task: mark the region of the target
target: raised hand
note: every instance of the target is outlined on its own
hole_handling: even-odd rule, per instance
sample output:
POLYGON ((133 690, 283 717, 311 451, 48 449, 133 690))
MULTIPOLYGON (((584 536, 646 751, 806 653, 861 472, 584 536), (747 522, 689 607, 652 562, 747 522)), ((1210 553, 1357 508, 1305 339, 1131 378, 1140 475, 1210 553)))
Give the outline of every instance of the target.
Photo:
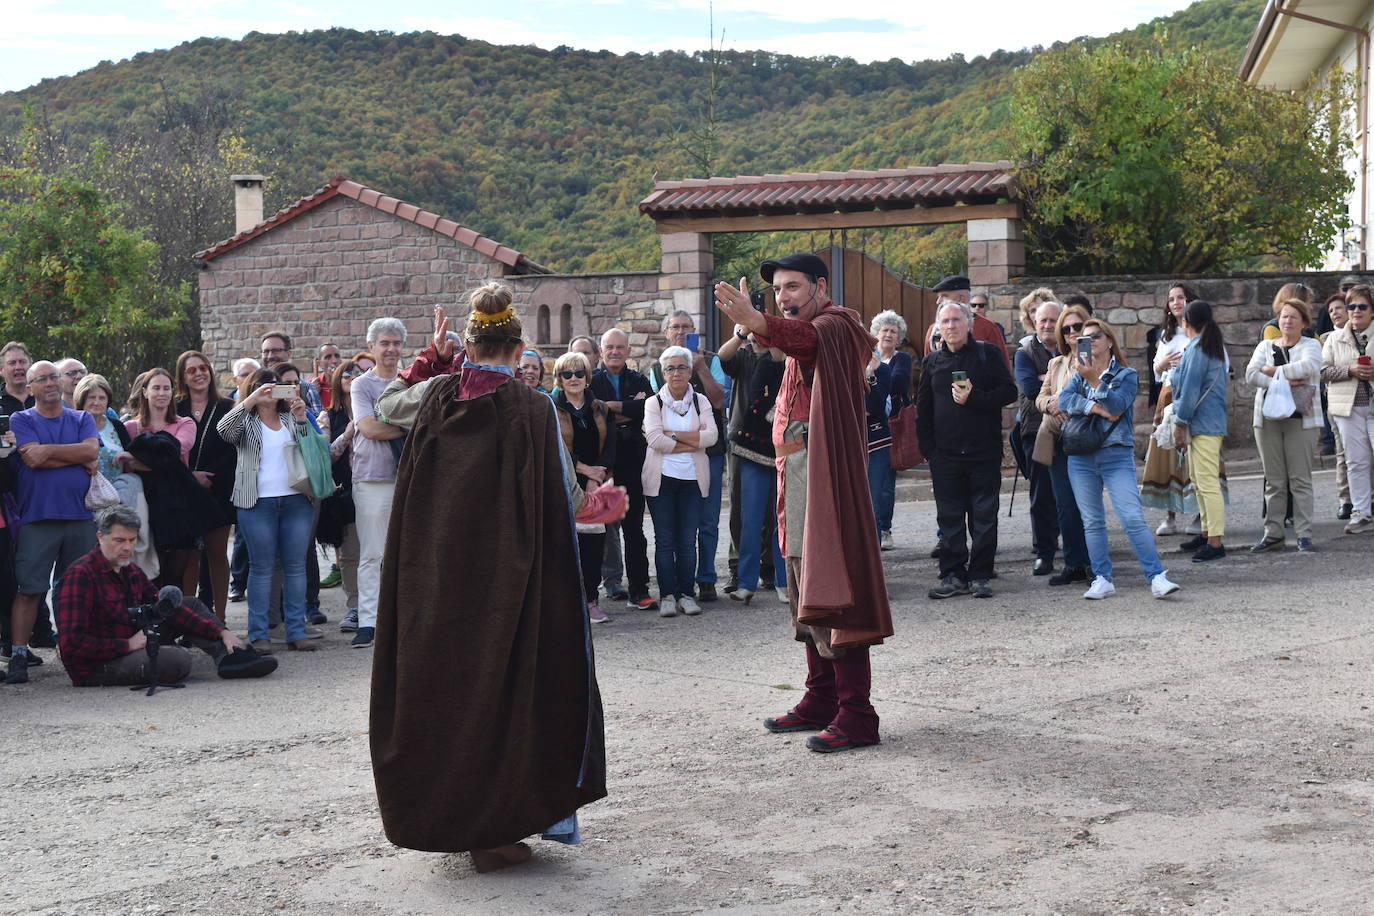
POLYGON ((442 306, 434 306, 434 323, 435 329, 432 344, 441 362, 447 362, 452 360, 455 348, 455 342, 447 337, 450 327, 450 320, 446 315, 442 306))

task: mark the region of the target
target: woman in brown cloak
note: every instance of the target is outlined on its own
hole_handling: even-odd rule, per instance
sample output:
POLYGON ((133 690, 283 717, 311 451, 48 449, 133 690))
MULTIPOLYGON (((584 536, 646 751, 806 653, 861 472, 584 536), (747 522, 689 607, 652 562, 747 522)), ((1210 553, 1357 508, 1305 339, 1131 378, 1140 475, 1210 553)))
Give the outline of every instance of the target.
POLYGON ((538 832, 569 843, 579 840, 575 812, 606 794, 602 716, 574 534, 574 511, 578 520, 615 521, 623 514, 624 488, 606 487, 584 497, 573 487, 555 413, 547 396, 520 383, 513 374, 523 347, 509 289, 494 282, 474 292, 463 352, 455 354, 442 310, 436 309, 436 339, 385 393, 377 408, 383 420, 411 428, 400 464, 382 574, 370 712, 370 742, 379 804, 386 835, 394 844, 427 851, 469 851, 479 872, 521 863, 531 856, 522 839, 538 832))

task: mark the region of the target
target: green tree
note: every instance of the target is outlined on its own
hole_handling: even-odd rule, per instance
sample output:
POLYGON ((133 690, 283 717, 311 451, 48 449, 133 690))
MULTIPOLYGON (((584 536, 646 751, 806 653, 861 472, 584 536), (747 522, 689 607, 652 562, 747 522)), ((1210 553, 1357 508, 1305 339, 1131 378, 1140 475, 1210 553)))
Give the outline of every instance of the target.
POLYGON ((1233 69, 1197 49, 1170 46, 1161 33, 1151 45, 1075 45, 1041 55, 1017 76, 1012 117, 1027 213, 1028 252, 1036 269, 1060 273, 1202 273, 1259 255, 1277 255, 1303 266, 1316 265, 1345 221, 1345 199, 1353 184, 1342 164, 1350 149, 1350 136, 1337 113, 1348 109, 1348 80, 1338 73, 1305 98, 1257 89, 1240 82, 1233 69))
POLYGON ((125 390, 139 370, 166 364, 175 356, 174 339, 185 317, 186 283, 172 289, 158 285, 159 246, 116 222, 108 204, 92 186, 69 176, 48 176, 33 170, 17 169, 0 174, 0 319, 9 337, 26 342, 35 356, 54 359, 73 355, 109 379, 118 391, 125 390))

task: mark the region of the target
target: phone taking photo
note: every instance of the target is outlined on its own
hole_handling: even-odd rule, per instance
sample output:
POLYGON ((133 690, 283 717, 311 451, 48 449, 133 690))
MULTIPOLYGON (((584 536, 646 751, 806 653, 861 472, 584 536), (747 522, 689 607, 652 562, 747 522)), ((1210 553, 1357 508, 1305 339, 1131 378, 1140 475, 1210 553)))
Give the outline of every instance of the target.
POLYGON ((686 335, 684 345, 690 352, 695 353, 699 352, 700 348, 700 334, 695 332, 686 335))
POLYGON ((297 397, 297 386, 293 385, 275 384, 272 387, 272 398, 278 400, 288 400, 297 397))
POLYGON ((1091 363, 1093 358, 1092 353, 1092 339, 1086 336, 1080 336, 1077 341, 1077 357, 1080 363, 1085 364, 1091 363))

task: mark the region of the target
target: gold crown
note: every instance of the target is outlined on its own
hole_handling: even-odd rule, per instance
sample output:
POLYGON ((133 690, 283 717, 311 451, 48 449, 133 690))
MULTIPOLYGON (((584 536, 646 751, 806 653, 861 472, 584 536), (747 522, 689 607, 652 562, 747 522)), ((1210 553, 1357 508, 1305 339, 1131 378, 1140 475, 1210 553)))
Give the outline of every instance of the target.
POLYGON ((498 327, 510 323, 516 316, 512 305, 508 305, 504 310, 498 313, 490 314, 474 310, 469 318, 469 326, 477 330, 485 330, 489 328, 498 327))

